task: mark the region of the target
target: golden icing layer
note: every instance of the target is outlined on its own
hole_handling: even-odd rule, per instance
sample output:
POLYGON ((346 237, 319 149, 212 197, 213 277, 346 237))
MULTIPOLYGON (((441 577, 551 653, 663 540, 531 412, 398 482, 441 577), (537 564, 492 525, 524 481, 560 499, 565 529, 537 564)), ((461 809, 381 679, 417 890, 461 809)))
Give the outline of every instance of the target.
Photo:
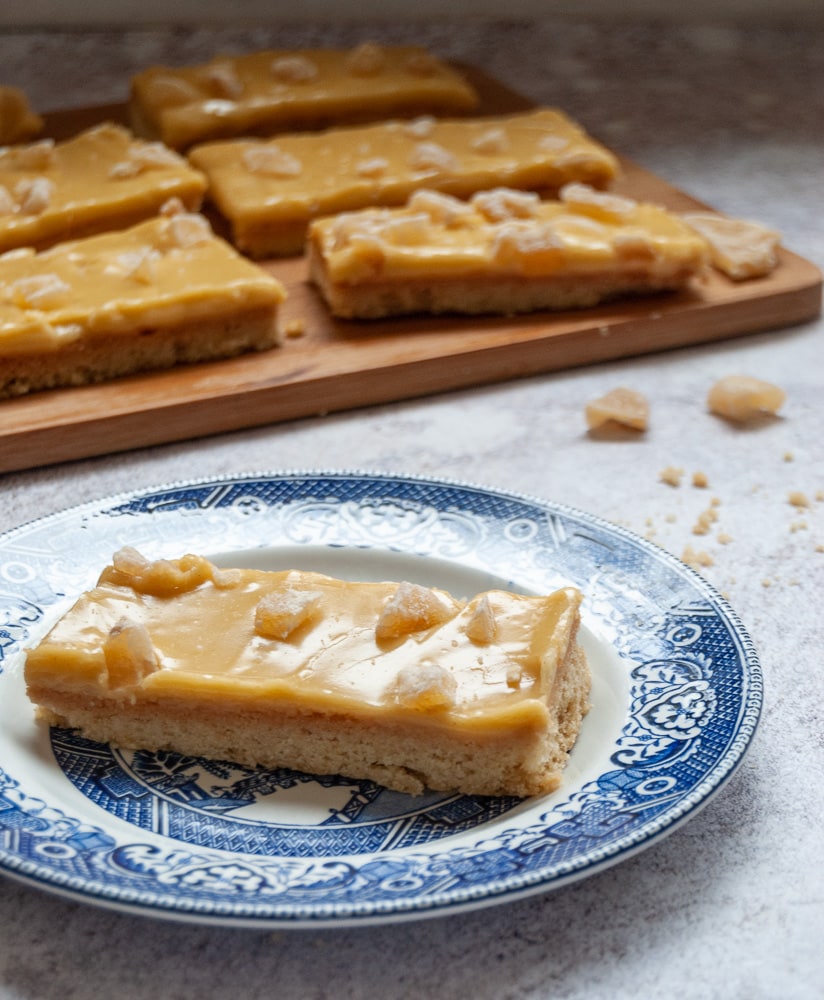
POLYGON ((282 284, 239 255, 230 245, 215 236, 202 216, 184 213, 158 217, 121 232, 109 233, 59 245, 45 251, 17 250, 0 257, 0 356, 53 351, 87 337, 134 333, 143 328, 155 328, 213 318, 249 307, 276 306, 286 296, 282 284))
POLYGON ((458 114, 472 110, 479 102, 474 90, 457 71, 417 46, 383 46, 367 43, 350 50, 319 49, 295 51, 263 51, 236 57, 218 57, 207 64, 176 69, 161 66, 151 67, 132 79, 132 111, 136 129, 159 139, 180 150, 200 141, 246 134, 273 134, 290 129, 320 127, 338 122, 376 120, 396 114, 421 113, 458 114))
POLYGON ((269 705, 355 717, 399 718, 493 734, 505 727, 538 728, 547 725, 548 703, 557 670, 575 639, 581 595, 571 587, 544 597, 528 597, 494 590, 463 603, 440 591, 403 583, 349 583, 316 573, 295 571, 219 570, 200 556, 150 563, 128 548, 118 553, 93 590, 86 593, 27 657, 26 676, 29 687, 129 700, 129 704, 176 699, 217 705, 269 705))
POLYGON ((153 215, 171 198, 178 198, 190 211, 199 208, 207 181, 180 156, 157 143, 140 141, 123 127, 105 122, 61 143, 46 140, 0 151, 0 252, 23 245, 42 248, 67 239, 131 225, 153 215))
POLYGON ((490 118, 438 120, 428 117, 367 126, 333 129, 322 133, 285 135, 273 140, 235 140, 199 145, 189 152, 189 160, 209 178, 209 195, 223 215, 231 221, 235 241, 241 249, 251 251, 277 246, 280 231, 286 231, 295 253, 302 249, 303 229, 289 230, 296 223, 305 226, 311 218, 374 205, 402 205, 414 190, 426 187, 464 198, 479 190, 501 186, 554 192, 573 179, 604 187, 619 172, 616 158, 559 110, 547 109, 490 118))
POLYGON ((413 193, 404 209, 370 209, 313 221, 309 236, 331 282, 356 285, 395 280, 499 275, 529 278, 558 275, 584 276, 639 271, 654 276, 703 266, 707 258, 707 243, 680 219, 660 207, 601 192, 579 183, 564 186, 557 201, 542 201, 533 193, 499 189, 478 193, 467 203, 436 192, 421 190, 413 193))

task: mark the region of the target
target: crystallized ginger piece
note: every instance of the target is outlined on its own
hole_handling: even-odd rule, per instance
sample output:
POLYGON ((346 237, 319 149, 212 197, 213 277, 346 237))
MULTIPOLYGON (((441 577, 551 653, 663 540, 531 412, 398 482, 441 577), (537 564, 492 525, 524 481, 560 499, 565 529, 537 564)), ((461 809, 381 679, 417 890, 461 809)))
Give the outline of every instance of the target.
POLYGON ((479 601, 466 628, 466 635, 474 642, 485 645, 494 641, 496 630, 495 616, 487 595, 483 595, 479 601))
POLYGON ((272 591, 263 596, 255 610, 255 631, 264 638, 286 640, 299 628, 308 622, 317 609, 322 595, 319 591, 309 591, 287 589, 272 591))
POLYGON ((731 279, 738 281, 768 275, 777 265, 777 250, 780 240, 779 234, 755 222, 731 218, 707 212, 682 213, 681 218, 705 239, 709 245, 712 264, 731 279))
POLYGON ((287 178, 300 176, 304 167, 300 160, 291 154, 286 152, 274 143, 270 143, 248 148, 244 151, 242 157, 243 164, 250 173, 262 176, 287 178))
POLYGON ((376 43, 367 41, 362 43, 352 50, 347 57, 346 62, 349 72, 357 76, 373 76, 382 72, 386 65, 386 54, 383 48, 376 43))
POLYGON ((624 387, 619 387, 610 391, 603 396, 587 404, 585 412, 587 425, 590 430, 597 429, 609 423, 615 423, 637 430, 646 430, 648 425, 649 409, 648 401, 640 392, 624 387))
POLYGON ((409 634, 438 626, 452 618, 457 613, 458 605, 449 606, 445 600, 431 589, 404 581, 399 584, 395 592, 384 607, 376 625, 376 638, 380 642, 403 637, 409 634))
POLYGON ((394 698, 397 703, 421 711, 433 711, 449 709, 454 703, 457 686, 455 678, 447 669, 433 662, 417 664, 411 664, 402 668, 397 675, 394 686, 394 698))
POLYGON ((137 592, 158 597, 166 597, 194 589, 211 578, 214 571, 212 564, 203 557, 188 554, 173 562, 165 559, 151 561, 131 547, 125 546, 113 555, 111 567, 107 567, 101 575, 100 582, 109 582, 130 587, 137 592))
POLYGON ((140 683, 144 677, 156 670, 160 665, 159 659, 148 632, 144 625, 122 618, 111 630, 103 645, 103 652, 106 670, 105 680, 108 689, 115 689, 132 687, 140 683))
POLYGON ((710 411, 718 415, 737 422, 745 422, 761 415, 777 413, 786 398, 782 389, 770 383, 753 377, 740 375, 731 375, 721 379, 714 384, 709 391, 707 401, 710 411))
POLYGON ((2 85, 0 89, 0 141, 2 145, 26 142, 39 133, 43 127, 43 119, 32 111, 27 96, 23 90, 15 87, 2 85))

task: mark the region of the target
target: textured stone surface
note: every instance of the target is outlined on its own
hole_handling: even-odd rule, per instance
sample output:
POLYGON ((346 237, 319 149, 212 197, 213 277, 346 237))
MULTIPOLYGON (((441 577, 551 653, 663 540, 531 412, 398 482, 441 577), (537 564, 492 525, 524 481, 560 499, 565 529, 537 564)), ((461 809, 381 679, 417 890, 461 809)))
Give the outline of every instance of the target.
MULTIPOLYGON (((287 468, 368 468, 463 479, 570 503, 648 535, 679 556, 688 543, 714 560, 703 572, 730 600, 757 644, 766 677, 766 711, 751 751, 728 785, 699 815, 653 848, 583 883, 497 908, 412 924, 329 932, 255 933, 166 924, 82 906, 0 880, 0 999, 40 1000, 116 996, 124 1000, 237 997, 358 998, 366 997, 591 998, 811 998, 820 996, 824 899, 821 860, 824 773, 821 597, 824 586, 824 470, 822 321, 788 330, 416 401, 4 476, 0 529, 103 494, 195 476, 287 468), (743 372, 776 381, 788 394, 780 417, 748 430, 733 428, 705 412, 705 394, 716 377, 743 372), (595 441, 585 434, 584 403, 621 383, 645 392, 651 403, 650 429, 644 436, 595 441), (716 496, 719 516, 709 535, 697 536, 690 529, 716 496), (686 470, 679 488, 658 481, 667 465, 686 470), (811 509, 799 510, 787 501, 794 489, 807 493, 811 509), (708 490, 689 484, 694 471, 707 473, 708 490)), ((421 41, 441 53, 480 65, 539 101, 562 105, 607 143, 716 207, 776 226, 791 249, 820 263, 824 260, 821 123, 824 119, 824 34, 811 29, 545 23, 535 24, 308 27, 93 34, 8 33, 0 39, 2 80, 24 85, 40 110, 122 99, 128 73, 152 61, 197 61, 219 50, 351 42, 366 37, 421 41)))

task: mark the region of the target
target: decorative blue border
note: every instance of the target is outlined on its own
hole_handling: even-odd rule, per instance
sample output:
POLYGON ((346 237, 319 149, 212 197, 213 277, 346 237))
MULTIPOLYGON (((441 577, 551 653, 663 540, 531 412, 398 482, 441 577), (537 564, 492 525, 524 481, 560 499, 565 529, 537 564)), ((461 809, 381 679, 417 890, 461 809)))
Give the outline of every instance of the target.
POLYGON ((121 544, 133 544, 152 555, 178 554, 182 536, 188 549, 204 552, 249 548, 250 523, 267 545, 364 547, 442 559, 514 580, 523 589, 545 589, 568 581, 584 589, 589 613, 631 668, 631 711, 611 758, 612 768, 543 813, 532 809, 506 822, 503 807, 494 823, 480 822, 469 841, 422 837, 419 845, 363 851, 278 849, 278 853, 214 847, 151 833, 128 839, 30 796, 24 779, 0 769, 0 869, 31 882, 94 902, 170 917, 253 925, 367 922, 487 904, 583 877, 645 846, 678 826, 715 793, 739 764, 756 728, 762 699, 761 673, 752 643, 732 610, 705 580, 658 547, 598 518, 549 502, 461 483, 367 473, 296 472, 180 483, 82 506, 31 523, 0 536, 0 663, 17 654, 48 610, 91 583, 102 560, 121 544))

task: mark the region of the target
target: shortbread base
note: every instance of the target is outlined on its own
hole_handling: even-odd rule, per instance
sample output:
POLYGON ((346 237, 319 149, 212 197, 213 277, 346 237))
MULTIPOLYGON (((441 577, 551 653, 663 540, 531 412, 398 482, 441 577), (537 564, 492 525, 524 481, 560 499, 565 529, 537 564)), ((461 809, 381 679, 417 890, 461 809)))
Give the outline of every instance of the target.
POLYGON ((546 729, 475 734, 465 728, 451 730, 424 722, 419 725, 319 713, 258 703, 253 707, 169 699, 112 704, 112 700, 32 687, 29 695, 39 705, 38 716, 52 725, 79 729, 85 737, 125 748, 149 748, 230 761, 250 767, 287 768, 315 774, 341 774, 358 780, 369 779, 398 791, 420 795, 425 789, 476 795, 529 796, 548 793, 559 787, 567 758, 589 706, 590 670, 582 649, 573 643, 558 670, 550 701, 550 722, 546 729))
POLYGON ((19 396, 39 390, 91 384, 130 374, 171 368, 179 364, 228 358, 242 353, 272 348, 280 342, 276 309, 260 306, 229 315, 162 327, 140 327, 128 333, 120 332, 83 337, 57 350, 15 354, 4 357, 0 374, 0 398, 19 396))

